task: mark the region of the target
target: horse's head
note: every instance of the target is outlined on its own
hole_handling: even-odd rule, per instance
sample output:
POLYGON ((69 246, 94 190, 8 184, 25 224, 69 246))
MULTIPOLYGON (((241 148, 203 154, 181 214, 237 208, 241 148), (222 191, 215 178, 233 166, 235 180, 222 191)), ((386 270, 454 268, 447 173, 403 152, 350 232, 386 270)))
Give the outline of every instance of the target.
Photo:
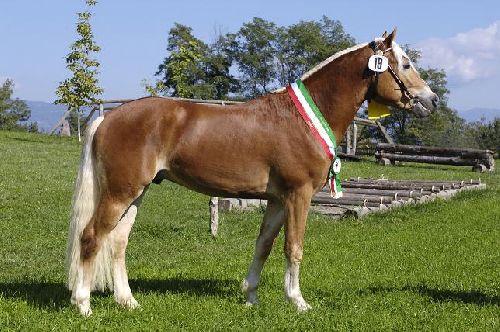
POLYGON ((370 59, 371 62, 370 69, 375 71, 373 83, 373 98, 377 101, 390 106, 393 106, 412 111, 419 117, 423 117, 427 116, 437 108, 439 99, 437 95, 433 92, 421 77, 408 56, 395 41, 396 29, 390 34, 384 33, 383 38, 378 38, 370 44, 376 55, 380 55, 379 59, 370 59), (388 58, 388 67, 382 57, 388 58))

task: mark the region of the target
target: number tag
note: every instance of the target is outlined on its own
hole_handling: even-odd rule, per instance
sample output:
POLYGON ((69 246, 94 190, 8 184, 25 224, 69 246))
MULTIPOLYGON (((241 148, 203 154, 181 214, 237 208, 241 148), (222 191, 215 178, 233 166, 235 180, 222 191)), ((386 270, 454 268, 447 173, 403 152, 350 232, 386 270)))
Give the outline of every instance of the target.
POLYGON ((373 55, 369 58, 368 67, 369 69, 375 72, 377 72, 381 73, 387 70, 388 68, 388 60, 389 59, 384 56, 380 55, 373 55))
POLYGON ((339 158, 336 158, 333 163, 332 166, 332 170, 334 174, 339 174, 341 169, 341 162, 339 158))

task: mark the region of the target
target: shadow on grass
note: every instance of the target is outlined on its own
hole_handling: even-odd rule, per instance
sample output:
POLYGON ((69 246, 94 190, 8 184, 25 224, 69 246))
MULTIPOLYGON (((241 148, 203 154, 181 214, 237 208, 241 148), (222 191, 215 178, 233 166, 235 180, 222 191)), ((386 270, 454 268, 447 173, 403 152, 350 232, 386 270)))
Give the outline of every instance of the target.
POLYGON ((213 296, 226 298, 235 296, 239 294, 237 285, 238 283, 233 280, 209 279, 197 279, 175 278, 169 279, 144 279, 130 280, 129 283, 133 293, 185 293, 198 296, 213 296))
POLYGON ((40 308, 59 310, 70 305, 70 293, 67 289, 64 284, 51 282, 15 282, 13 283, 0 283, 0 295, 7 299, 16 299, 26 301, 29 305, 40 308))
POLYGON ((455 302, 467 304, 486 305, 500 305, 500 296, 490 296, 478 291, 473 290, 469 291, 460 291, 441 289, 436 289, 430 288, 424 285, 420 285, 418 286, 406 286, 401 288, 387 287, 371 287, 365 290, 361 290, 359 294, 373 294, 391 292, 409 291, 410 292, 417 293, 430 299, 434 302, 455 302))
MULTIPOLYGON (((186 293, 195 296, 207 296, 228 297, 236 296, 238 294, 235 280, 197 279, 173 278, 165 280, 152 280, 146 279, 130 280, 130 284, 133 293, 186 293)), ((19 300, 27 302, 31 306, 38 308, 53 310, 58 311, 71 305, 70 302, 70 292, 64 284, 52 282, 30 282, 0 283, 0 297, 7 299, 19 300)), ((111 292, 104 293, 97 291, 91 293, 91 297, 105 297, 112 296, 111 292)))

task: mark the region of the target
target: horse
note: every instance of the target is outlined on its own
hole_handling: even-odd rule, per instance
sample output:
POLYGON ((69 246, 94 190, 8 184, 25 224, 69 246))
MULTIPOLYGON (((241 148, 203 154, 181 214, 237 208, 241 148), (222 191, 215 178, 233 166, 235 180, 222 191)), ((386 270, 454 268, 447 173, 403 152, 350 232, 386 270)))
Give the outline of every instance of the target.
MULTIPOLYGON (((324 186, 331 166, 331 161, 297 110, 285 88, 243 103, 229 106, 200 104, 158 97, 148 97, 129 102, 97 118, 87 129, 73 200, 67 252, 68 287, 71 291, 71 301, 84 316, 91 315, 90 292, 95 289, 113 291, 116 302, 130 309, 139 307, 129 287, 125 258, 128 237, 143 197, 150 184, 167 180, 211 196, 267 199, 267 206, 256 242, 254 256, 242 285, 247 305, 258 304, 257 290, 262 270, 277 235, 284 227, 286 269, 284 277, 285 298, 301 312, 312 308, 302 297, 299 282, 299 269, 303 254, 303 244, 306 222, 312 196, 324 186)), ((369 100, 415 112, 419 116, 427 116, 437 108, 438 97, 421 78, 409 58, 396 42, 396 29, 368 43, 360 44, 335 54, 319 64, 302 76, 302 81, 336 137, 341 138, 364 101, 369 100), (380 72, 367 67, 373 54, 386 58, 388 69, 380 72)))

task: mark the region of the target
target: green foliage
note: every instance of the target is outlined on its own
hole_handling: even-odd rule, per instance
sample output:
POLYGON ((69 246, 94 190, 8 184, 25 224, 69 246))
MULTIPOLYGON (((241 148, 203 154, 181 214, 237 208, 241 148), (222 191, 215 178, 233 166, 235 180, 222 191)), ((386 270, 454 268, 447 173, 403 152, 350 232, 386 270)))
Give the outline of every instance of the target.
POLYGON ((481 121, 475 122, 468 125, 468 131, 472 137, 474 137, 479 148, 485 149, 489 149, 497 152, 495 153, 500 153, 500 118, 495 118, 494 120, 488 123, 481 121))
POLYGON ((277 53, 277 43, 278 27, 272 22, 267 21, 261 18, 254 17, 252 21, 243 24, 238 33, 228 35, 231 47, 230 52, 239 70, 240 74, 239 80, 242 92, 246 97, 253 97, 270 92, 275 86, 275 79, 277 75, 275 65, 275 60, 277 53))
MULTIPOLYGON (((301 314, 283 300, 283 231, 279 236, 263 272, 259 293, 261 304, 250 308, 245 306, 239 288, 251 260, 262 217, 261 211, 221 213, 220 236, 214 241, 208 233, 208 197, 167 182, 149 188, 130 237, 127 260, 131 288, 142 308, 130 312, 116 304, 111 293, 92 292, 93 317, 81 317, 70 301, 71 294, 65 287, 64 262, 72 192, 78 169, 80 147, 74 139, 36 134, 0 132, 0 273, 0 319, 2 330, 124 330, 128 331, 149 330, 355 330, 496 331, 500 329, 499 221, 500 172, 481 174, 481 179, 489 185, 486 191, 466 192, 451 200, 397 209, 358 220, 348 218, 338 221, 311 212, 308 218, 301 275, 301 290, 314 309, 301 314)), ((376 166, 373 161, 357 163, 345 161, 342 176, 384 177, 392 179, 430 179, 453 180, 477 177, 466 167, 418 165, 390 167, 376 166)))
POLYGON ((260 18, 254 18, 250 23, 245 23, 238 33, 228 35, 231 45, 231 54, 240 72, 240 94, 249 97, 255 97, 266 93, 280 86, 286 85, 294 81, 309 69, 333 54, 354 44, 354 39, 345 32, 340 22, 324 17, 319 21, 302 21, 297 24, 286 27, 277 26, 273 23, 260 18))
POLYGON ((14 84, 13 80, 8 79, 4 81, 0 87, 0 130, 18 130, 34 132, 39 131, 36 123, 26 124, 31 115, 31 112, 26 103, 18 98, 12 99, 14 84))
MULTIPOLYGON (((98 1, 92 0, 86 0, 87 10, 77 14, 78 18, 77 20, 76 31, 79 37, 71 46, 70 51, 66 58, 66 66, 73 76, 60 83, 56 91, 58 98, 55 102, 57 104, 66 104, 74 113, 72 117, 79 117, 83 106, 97 103, 101 100, 97 97, 102 94, 103 90, 98 84, 98 68, 100 64, 97 60, 92 58, 92 54, 99 52, 101 48, 95 43, 90 20, 92 16, 90 11, 92 7, 96 5, 98 1)), ((72 130, 76 130, 72 120, 72 130)))
POLYGON ((340 22, 324 17, 319 21, 303 21, 289 27, 281 27, 272 22, 256 17, 251 21, 243 24, 237 33, 217 36, 215 42, 209 46, 193 36, 191 28, 177 23, 170 29, 167 49, 168 55, 158 69, 157 75, 163 77, 151 85, 146 80, 142 83, 147 93, 154 95, 161 94, 181 97, 209 99, 226 99, 230 93, 232 98, 252 98, 267 93, 276 88, 290 83, 316 64, 338 51, 353 45, 354 41, 344 30, 340 22), (239 76, 236 80, 229 71, 232 66, 237 67, 239 76))
POLYGON ((229 68, 231 64, 224 52, 223 39, 219 38, 213 45, 209 46, 192 35, 192 28, 176 23, 169 33, 167 49, 169 54, 158 68, 156 75, 163 77, 152 86, 146 82, 143 83, 147 92, 153 95, 161 94, 186 98, 211 99, 224 99, 227 95, 233 83, 233 79, 229 73, 229 68))

